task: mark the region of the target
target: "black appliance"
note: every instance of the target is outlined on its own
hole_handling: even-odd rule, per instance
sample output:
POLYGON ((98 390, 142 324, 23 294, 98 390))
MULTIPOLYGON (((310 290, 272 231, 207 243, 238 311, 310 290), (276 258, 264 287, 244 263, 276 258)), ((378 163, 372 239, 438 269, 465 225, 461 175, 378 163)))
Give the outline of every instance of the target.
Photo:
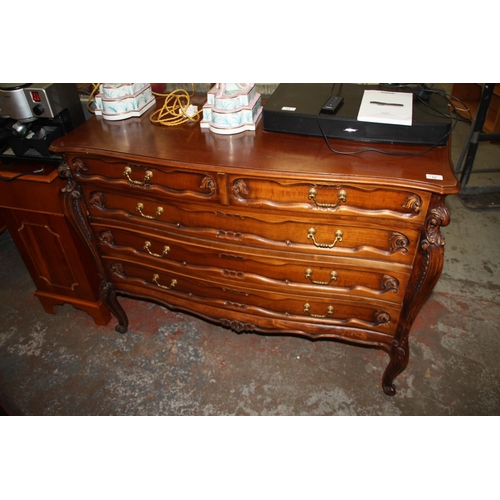
POLYGON ((63 83, 43 83, 39 84, 21 83, 7 84, 0 84, 0 159, 5 163, 12 159, 32 159, 48 161, 52 160, 56 161, 60 159, 49 150, 49 146, 54 140, 71 131, 85 121, 84 113, 77 89, 75 84, 63 83))
MULTIPOLYGON (((357 117, 365 90, 383 90, 383 86, 377 85, 314 83, 281 83, 276 89, 263 107, 263 127, 265 131, 314 136, 325 136, 329 138, 371 142, 434 145, 445 145, 451 130, 451 121, 447 98, 438 93, 430 92, 422 97, 415 96, 413 102, 413 117, 411 126, 358 121, 357 117), (322 107, 332 95, 343 97, 342 103, 334 113, 322 112, 322 107)), ((409 89, 393 87, 393 91, 413 91, 409 89)), ((425 94, 424 88, 420 94, 425 94)))

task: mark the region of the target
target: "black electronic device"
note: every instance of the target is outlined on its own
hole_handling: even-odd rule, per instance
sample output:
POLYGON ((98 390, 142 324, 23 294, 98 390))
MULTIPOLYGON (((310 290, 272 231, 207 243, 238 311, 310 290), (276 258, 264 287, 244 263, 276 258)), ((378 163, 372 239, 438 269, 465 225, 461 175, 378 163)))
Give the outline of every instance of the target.
POLYGON ((343 97, 339 96, 333 96, 328 98, 328 99, 322 107, 321 110, 322 113, 327 113, 332 114, 336 112, 343 102, 343 97))
POLYGON ((25 83, 16 84, 0 84, 0 158, 3 163, 18 159, 51 162, 60 162, 60 157, 50 152, 49 147, 54 140, 71 131, 85 121, 84 113, 76 85, 69 83, 43 83, 39 84, 25 83))
MULTIPOLYGON (((412 126, 382 123, 364 122, 357 119, 361 103, 365 90, 384 90, 383 86, 377 85, 314 83, 287 83, 279 85, 263 107, 263 127, 264 131, 314 136, 322 136, 334 139, 345 139, 366 142, 394 143, 432 145, 445 145, 451 130, 451 121, 447 98, 433 92, 424 103, 416 96, 413 101, 412 126), (337 106, 333 111, 323 109, 331 97, 342 97, 342 106, 337 106)), ((412 92, 412 89, 391 89, 392 91, 412 92)))

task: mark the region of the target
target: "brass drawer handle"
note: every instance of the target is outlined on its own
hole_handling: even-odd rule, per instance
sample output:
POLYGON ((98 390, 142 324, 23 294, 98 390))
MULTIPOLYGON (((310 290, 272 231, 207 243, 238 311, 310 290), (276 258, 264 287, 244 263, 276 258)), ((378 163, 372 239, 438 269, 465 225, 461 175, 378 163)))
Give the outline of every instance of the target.
POLYGON ((150 251, 151 246, 151 242, 150 241, 146 241, 144 245, 144 249, 152 256, 156 257, 161 258, 165 256, 169 253, 170 249, 170 247, 166 246, 165 245, 162 254, 160 254, 154 253, 150 251))
POLYGON ((176 279, 172 279, 170 286, 165 286, 160 284, 159 281, 160 277, 158 274, 154 274, 153 278, 153 282, 159 287, 163 289, 169 290, 173 288, 177 285, 177 281, 176 279))
POLYGON ((131 184, 136 185, 145 185, 153 176, 153 175, 152 171, 148 170, 146 170, 143 181, 136 181, 132 179, 131 180, 130 174, 132 173, 132 169, 128 166, 126 166, 124 170, 123 175, 128 179, 131 184))
POLYGON ((341 202, 345 202, 347 198, 347 191, 343 190, 343 189, 338 191, 338 198, 337 203, 331 204, 323 203, 319 203, 316 199, 316 197, 318 193, 317 189, 313 187, 313 188, 310 189, 308 194, 308 198, 313 200, 316 205, 317 206, 321 208, 336 208, 341 202))
POLYGON ((327 309, 327 313, 324 315, 319 315, 313 314, 310 312, 310 308, 311 308, 310 304, 306 303, 305 305, 304 303, 304 312, 315 318, 325 318, 333 314, 334 310, 334 306, 329 305, 327 309))
POLYGON ((147 219, 155 219, 155 218, 160 216, 163 212, 163 208, 161 207, 157 207, 156 213, 155 216, 153 216, 145 215, 142 211, 142 210, 144 207, 143 203, 141 203, 139 202, 136 207, 136 211, 138 211, 141 215, 143 217, 147 219))
POLYGON ((305 270, 305 277, 310 280, 313 284, 320 285, 329 285, 332 281, 336 281, 338 277, 338 273, 336 271, 332 270, 330 273, 330 279, 328 282, 324 281, 316 281, 312 279, 312 277, 313 271, 309 268, 305 270))
POLYGON ((316 231, 315 228, 310 228, 308 231, 308 239, 312 239, 314 243, 315 246, 321 248, 333 248, 336 244, 338 242, 342 242, 343 240, 343 233, 340 229, 335 232, 335 238, 334 242, 330 244, 322 243, 318 243, 315 238, 316 231))

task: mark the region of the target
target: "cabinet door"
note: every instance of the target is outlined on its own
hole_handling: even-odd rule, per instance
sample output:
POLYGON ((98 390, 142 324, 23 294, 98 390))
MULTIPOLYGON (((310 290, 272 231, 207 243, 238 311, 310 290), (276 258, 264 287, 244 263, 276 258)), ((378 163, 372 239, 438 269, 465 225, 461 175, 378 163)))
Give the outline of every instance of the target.
MULTIPOLYGON (((0 215, 9 231, 37 288, 35 293, 47 313, 55 313, 55 306, 69 303, 92 316, 96 324, 105 325, 112 319, 109 311, 100 299, 100 278, 95 264, 88 250, 64 215, 61 190, 65 184, 54 167, 40 165, 43 171, 40 175, 28 174, 12 182, 0 182, 0 215)), ((8 168, 0 163, 1 175, 13 179, 15 175, 34 169, 33 165, 15 164, 8 168)))
MULTIPOLYGON (((92 273, 86 274, 86 266, 82 259, 86 256, 84 249, 78 247, 82 245, 62 215, 30 212, 22 210, 4 210, 1 214, 5 221, 13 239, 33 279, 38 290, 85 300, 94 301, 98 299, 98 286, 97 277, 92 273)), ((88 269, 94 269, 91 265, 88 269)))

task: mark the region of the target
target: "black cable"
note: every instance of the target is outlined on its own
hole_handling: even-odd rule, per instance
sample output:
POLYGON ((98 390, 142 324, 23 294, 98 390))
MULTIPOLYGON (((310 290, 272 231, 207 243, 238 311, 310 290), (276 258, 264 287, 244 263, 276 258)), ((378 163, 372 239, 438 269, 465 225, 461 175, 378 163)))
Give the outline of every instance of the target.
POLYGON ((452 119, 454 118, 467 123, 471 123, 473 119, 472 113, 468 106, 460 99, 452 94, 448 94, 444 89, 434 89, 427 87, 413 86, 406 84, 380 84, 379 86, 382 88, 392 89, 397 88, 406 89, 412 92, 419 101, 431 109, 445 117, 452 119), (457 109, 452 100, 458 101, 464 108, 462 111, 469 113, 469 119, 458 116, 454 117, 450 114, 443 113, 429 105, 420 95, 423 92, 434 93, 447 99, 448 104, 452 107, 455 113, 457 113, 457 109))
POLYGON ((28 172, 17 174, 16 176, 8 178, 1 175, 0 176, 0 180, 7 182, 9 182, 17 179, 23 176, 37 174, 39 174, 44 172, 44 168, 42 166, 41 168, 32 172, 28 172))
POLYGON ((319 115, 318 118, 318 124, 322 133, 324 139, 328 147, 332 152, 336 154, 349 155, 354 155, 363 153, 368 152, 373 152, 387 155, 391 156, 406 157, 418 157, 423 155, 427 153, 435 148, 440 145, 440 143, 450 135, 454 127, 444 136, 436 143, 431 146, 427 149, 419 153, 398 152, 392 151, 386 151, 375 148, 365 148, 360 150, 348 152, 344 151, 339 151, 332 148, 323 130, 319 121, 319 115))
POLYGON ((440 138, 438 142, 432 145, 427 149, 419 153, 398 152, 392 151, 386 151, 375 148, 366 148, 356 151, 349 152, 334 150, 331 146, 325 133, 322 127, 319 118, 319 114, 317 117, 318 125, 325 141, 328 147, 333 153, 347 155, 353 155, 368 152, 373 152, 387 155, 391 156, 408 157, 418 157, 423 155, 427 153, 437 147, 446 139, 450 136, 457 124, 457 121, 450 129, 450 131, 441 138, 440 138))
MULTIPOLYGON (((435 89, 425 88, 424 91, 425 92, 433 93, 442 97, 446 99, 449 105, 456 111, 456 107, 451 100, 457 100, 466 109, 462 110, 469 113, 470 119, 463 119, 459 121, 471 122, 473 118, 471 111, 465 103, 457 97, 447 93, 446 91, 438 89, 434 90, 435 89)), ((442 116, 452 119, 455 118, 450 114, 444 113, 430 106, 428 102, 420 96, 418 90, 422 90, 421 88, 408 86, 404 88, 406 88, 413 92, 415 96, 421 103, 442 116)), ((459 119, 456 116, 455 119, 459 119)))
MULTIPOLYGON (((418 157, 428 153, 449 138, 459 121, 456 116, 454 122, 449 131, 434 144, 427 149, 419 153, 410 153, 404 152, 386 151, 375 148, 365 148, 360 150, 348 152, 344 151, 339 151, 332 148, 324 131, 321 125, 320 118, 320 113, 317 116, 317 121, 322 135, 329 149, 335 154, 350 155, 354 155, 369 152, 373 152, 390 156, 407 157, 418 157)), ((441 112, 432 107, 417 95, 415 94, 414 89, 423 90, 422 88, 414 87, 401 84, 396 87, 409 89, 412 93, 431 109, 445 117, 453 120, 452 116, 441 112)), ((454 106, 451 102, 450 98, 456 99, 458 101, 463 104, 459 99, 444 92, 426 88, 425 91, 436 93, 445 97, 450 105, 454 108, 454 106)), ((395 86, 391 84, 390 88, 394 88, 395 86)), ((332 95, 335 85, 332 88, 332 95)))

